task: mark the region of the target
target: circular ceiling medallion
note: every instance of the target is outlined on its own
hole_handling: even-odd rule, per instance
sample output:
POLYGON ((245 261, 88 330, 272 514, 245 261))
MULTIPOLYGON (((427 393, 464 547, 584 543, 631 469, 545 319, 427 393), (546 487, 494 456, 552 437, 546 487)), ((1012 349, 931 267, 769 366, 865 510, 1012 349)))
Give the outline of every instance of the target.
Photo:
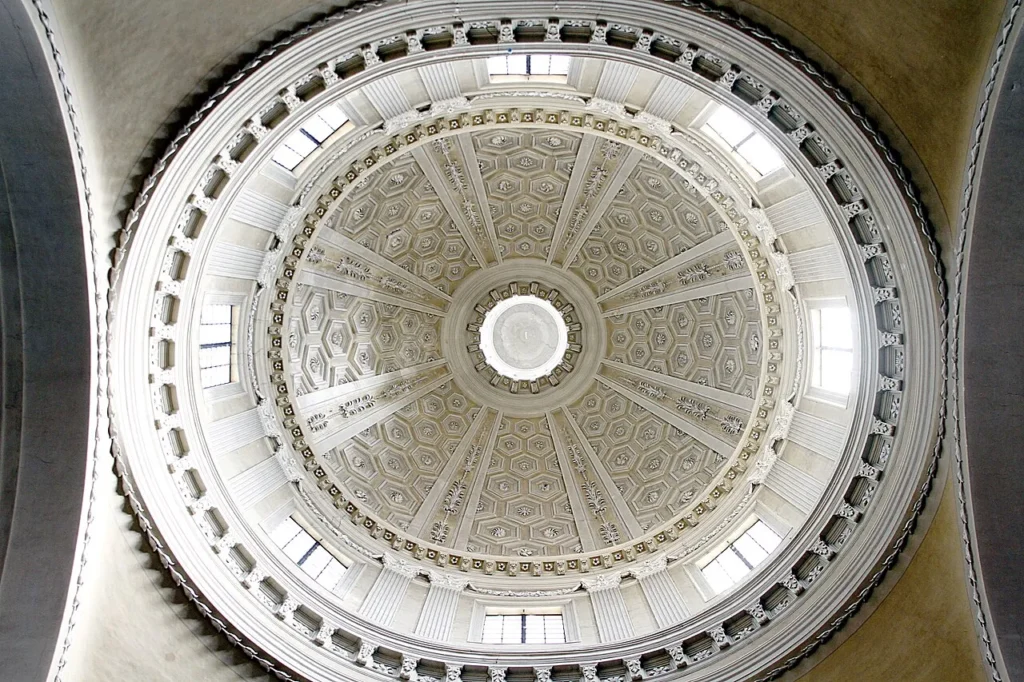
POLYGON ((489 366, 502 376, 515 381, 533 382, 552 373, 556 367, 562 364, 569 346, 569 332, 562 312, 547 300, 531 294, 518 294, 497 302, 485 315, 479 329, 480 338, 479 346, 489 366))
POLYGON ((519 258, 474 271, 455 287, 440 333, 441 355, 446 360, 456 384, 475 402, 514 417, 543 416, 546 411, 571 404, 587 390, 606 355, 606 335, 602 311, 594 293, 575 272, 533 258, 519 258))

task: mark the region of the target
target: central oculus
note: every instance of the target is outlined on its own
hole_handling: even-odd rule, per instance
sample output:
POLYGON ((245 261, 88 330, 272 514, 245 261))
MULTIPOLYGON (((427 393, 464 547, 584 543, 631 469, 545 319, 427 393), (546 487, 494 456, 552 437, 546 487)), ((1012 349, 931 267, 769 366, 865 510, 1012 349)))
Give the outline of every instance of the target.
POLYGON ((480 330, 480 347, 488 364, 499 374, 514 380, 531 381, 550 374, 562 361, 568 346, 568 329, 561 313, 547 300, 531 295, 515 295, 499 302, 487 312, 480 330))

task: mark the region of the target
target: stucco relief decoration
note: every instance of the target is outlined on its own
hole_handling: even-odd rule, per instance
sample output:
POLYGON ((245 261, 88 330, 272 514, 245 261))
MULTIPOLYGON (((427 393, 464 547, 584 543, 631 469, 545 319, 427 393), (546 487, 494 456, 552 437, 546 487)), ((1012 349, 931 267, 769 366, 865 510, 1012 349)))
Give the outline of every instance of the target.
POLYGON ((794 53, 703 5, 673 7, 655 28, 646 1, 601 7, 602 17, 546 16, 559 9, 525 0, 497 19, 489 2, 460 3, 458 20, 442 6, 400 12, 386 5, 339 11, 285 39, 239 73, 236 89, 216 93, 207 117, 190 123, 161 170, 145 187, 126 227, 119 282, 112 297, 112 412, 119 431, 119 467, 132 505, 179 584, 209 613, 246 614, 218 621, 279 677, 431 680, 552 678, 552 671, 594 682, 612 665, 620 679, 713 678, 745 652, 748 678, 772 679, 830 633, 854 586, 873 582, 889 565, 861 566, 856 558, 903 542, 895 521, 866 526, 864 518, 898 519, 921 506, 924 492, 910 484, 929 472, 936 372, 907 377, 908 357, 925 364, 939 357, 918 332, 937 323, 935 289, 918 233, 929 234, 895 166, 857 114, 830 97, 831 84, 794 53), (576 642, 510 659, 492 646, 419 631, 394 633, 387 598, 427 614, 402 613, 409 622, 453 621, 468 604, 618 604, 636 580, 649 599, 683 580, 697 580, 676 623, 599 642, 576 642), (790 235, 799 230, 856 255, 833 286, 856 309, 858 376, 841 417, 830 416, 807 403, 804 283, 810 263, 790 235), (683 101, 731 107, 780 152, 792 197, 760 196, 755 177, 683 114, 611 94, 614 69, 641 73, 683 101), (762 509, 770 487, 791 528, 771 559, 715 604, 716 623, 705 622, 697 558, 762 509), (208 295, 239 302, 236 343, 246 359, 231 409, 220 393, 198 383, 198 329, 208 295), (297 517, 348 567, 336 587, 317 586, 252 520, 273 506, 297 517), (294 188, 270 195, 262 179, 283 139, 327 103, 352 116, 340 133, 294 170, 294 188), (505 48, 567 55, 571 68, 557 88, 540 79, 469 89, 496 41, 505 48), (809 638, 761 636, 786 630, 792 604, 800 602, 818 630, 809 638), (824 481, 794 470, 800 447, 823 460, 824 481), (290 626, 288 641, 249 625, 267 616, 290 626), (577 69, 609 70, 603 88, 582 86, 577 69), (126 421, 130 405, 145 405, 148 418, 126 421), (226 271, 238 284, 232 292, 217 291, 226 271))

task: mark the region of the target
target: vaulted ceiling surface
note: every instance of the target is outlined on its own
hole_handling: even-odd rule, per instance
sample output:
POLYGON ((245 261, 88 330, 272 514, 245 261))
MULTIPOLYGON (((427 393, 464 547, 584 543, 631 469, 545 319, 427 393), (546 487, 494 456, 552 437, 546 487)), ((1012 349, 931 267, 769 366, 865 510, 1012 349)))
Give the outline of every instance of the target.
MULTIPOLYGON (((82 83, 102 83, 120 68, 118 60, 114 56, 119 53, 118 47, 97 39, 99 32, 111 25, 104 21, 80 21, 80 16, 100 17, 114 6, 104 7, 101 2, 86 8, 77 7, 66 12, 58 8, 60 18, 74 35, 75 29, 81 27, 82 32, 70 42, 77 54, 79 49, 83 57, 75 66, 83 74, 82 83), (107 57, 110 69, 98 65, 103 59, 90 60, 89 54, 107 57), (87 26, 89 35, 84 35, 87 26)), ((889 49, 892 44, 881 38, 877 31, 866 30, 861 32, 835 32, 821 37, 821 44, 828 46, 835 45, 835 55, 848 55, 843 66, 855 74, 869 74, 873 66, 864 66, 869 60, 859 61, 861 54, 870 54, 889 49), (871 46, 871 50, 846 51, 847 44, 871 46)), ((144 146, 145 131, 152 128, 139 123, 140 134, 133 140, 130 135, 112 135, 115 130, 123 130, 123 126, 111 124, 109 129, 111 145, 105 147, 105 172, 103 177, 112 179, 105 185, 110 188, 110 196, 117 196, 114 189, 121 181, 114 178, 124 177, 132 161, 144 146), (124 153, 119 156, 116 150, 122 145, 124 153)), ((901 96, 880 85, 877 89, 870 92, 885 105, 887 95, 899 104, 890 111, 898 123, 903 122, 903 128, 908 138, 921 140, 923 149, 931 149, 937 139, 954 140, 962 138, 963 134, 946 136, 935 135, 934 131, 940 124, 928 122, 934 120, 935 116, 930 116, 917 128, 915 122, 919 118, 913 115, 915 103, 905 102, 901 96)), ((954 88, 954 93, 960 93, 960 107, 951 107, 945 112, 949 129, 965 131, 967 126, 962 122, 968 119, 969 103, 973 102, 973 89, 964 83, 972 79, 962 72, 973 62, 969 59, 962 59, 953 64, 946 60, 938 61, 954 72, 950 81, 959 84, 959 89, 954 88)), ((163 79, 165 84, 177 81, 180 86, 157 89, 176 99, 189 90, 197 79, 188 70, 184 74, 161 71, 156 58, 162 41, 152 41, 152 34, 147 31, 144 39, 149 50, 140 45, 141 55, 153 55, 152 66, 149 71, 136 66, 137 71, 163 79)), ((123 104, 114 97, 103 101, 93 93, 102 92, 102 88, 85 87, 83 91, 89 107, 94 111, 109 111, 112 115, 90 119, 90 125, 101 130, 104 124, 99 122, 100 118, 108 122, 117 120, 117 110, 123 104)), ((203 17, 203 26, 216 27, 217 36, 236 35, 237 40, 224 39, 224 44, 240 44, 249 38, 251 25, 236 25, 231 12, 224 12, 224 24, 219 24, 209 15, 203 17)), ((140 121, 155 121, 163 120, 173 107, 173 103, 157 101, 145 97, 131 96, 133 110, 143 114, 134 118, 140 121)), ((942 22, 928 22, 921 19, 922 50, 907 50, 892 61, 902 64, 911 59, 906 55, 927 55, 929 50, 940 41, 929 41, 932 36, 944 35, 947 24, 942 22)), ((982 37, 987 35, 996 11, 986 15, 961 17, 960 30, 964 31, 978 43, 984 42, 982 37)), ((802 6, 793 8, 788 17, 794 25, 808 27, 807 33, 816 39, 814 26, 831 26, 829 21, 810 22, 815 15, 813 9, 802 6)), ((141 26, 158 26, 161 21, 169 21, 170 17, 140 12, 132 18, 141 26)), ((957 165, 950 161, 948 165, 936 160, 928 167, 934 175, 955 174, 957 165)), ((858 20, 866 26, 872 26, 880 14, 880 10, 874 13, 872 8, 865 8, 858 20)), ((208 57, 210 65, 235 52, 232 48, 223 50, 221 55, 208 57)), ((132 93, 144 93, 147 86, 141 84, 132 89, 132 93)), ((197 74, 205 73, 209 66, 197 65, 195 69, 197 74)), ((139 34, 129 31, 120 35, 129 40, 139 34)), ((505 248, 518 247, 519 242, 510 239, 505 248)), ((786 17, 784 8, 773 7, 773 11, 786 17)), ((981 68, 980 64, 974 69, 973 78, 977 78, 981 68)), ((188 29, 189 36, 185 40, 200 34, 188 29)), ((221 45, 217 41, 207 41, 208 45, 214 46, 221 45)), ((870 91, 873 79, 865 78, 870 91)), ((277 12, 281 7, 268 8, 268 12, 277 12)), ((201 13, 195 12, 184 16, 194 16, 201 13)), ((175 23, 180 22, 179 15, 174 18, 175 23)), ((952 13, 957 8, 945 8, 952 13)), ((984 50, 977 50, 973 54, 981 54, 984 50)), ((939 158, 937 151, 931 158, 939 158)), ((119 80, 123 84, 131 79, 119 80)), ((800 40, 802 36, 795 36, 796 41, 800 40)), ((946 182, 950 187, 956 183, 946 182)), ((522 243, 529 244, 526 237, 522 243)), ((187 18, 183 26, 188 27, 187 18)), ((971 53, 965 47, 965 54, 971 53)), ((951 190, 949 196, 956 196, 951 190)), ((218 7, 217 12, 225 11, 218 7)), ((909 23, 914 26, 912 18, 909 23)))

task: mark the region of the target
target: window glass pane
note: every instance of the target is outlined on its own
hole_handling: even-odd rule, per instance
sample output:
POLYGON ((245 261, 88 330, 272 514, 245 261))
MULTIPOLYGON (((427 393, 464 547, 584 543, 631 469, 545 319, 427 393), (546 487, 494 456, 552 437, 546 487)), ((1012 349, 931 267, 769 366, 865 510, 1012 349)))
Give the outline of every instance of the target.
POLYGON ((300 129, 293 132, 274 150, 273 160, 289 170, 293 170, 321 144, 349 119, 335 106, 331 105, 322 109, 305 120, 300 129))
POLYGON ((200 347, 199 351, 200 381, 204 388, 230 383, 232 379, 231 372, 233 342, 233 306, 225 304, 210 304, 203 307, 200 319, 199 332, 200 347))
POLYGON ((283 546, 297 535, 302 529, 291 517, 287 517, 273 529, 270 533, 271 540, 279 547, 283 546))
POLYGON ((544 617, 545 623, 545 643, 565 643, 565 637, 563 619, 561 615, 550 615, 544 617))
POLYGON ((820 308, 821 330, 821 345, 825 347, 848 349, 853 349, 853 340, 850 309, 845 307, 820 308))
POLYGON ((759 134, 755 134, 737 148, 737 153, 753 167, 762 176, 784 166, 782 158, 772 144, 759 134))
POLYGON ((318 542, 291 517, 287 517, 270 532, 271 539, 284 551, 285 555, 300 566, 304 572, 325 588, 332 590, 337 586, 347 568, 335 556, 318 542))
POLYGON ((507 64, 505 55, 501 55, 499 56, 487 57, 487 69, 489 75, 507 75, 507 64))
POLYGON ((230 344, 200 347, 199 352, 199 357, 200 367, 204 369, 214 367, 229 366, 231 357, 230 344))
POLYGON ((768 552, 757 543, 749 536, 749 535, 745 534, 733 542, 733 548, 751 565, 755 566, 768 557, 768 552))
POLYGON ((200 380, 202 388, 209 388, 226 384, 231 382, 231 370, 229 365, 216 366, 218 367, 204 368, 200 370, 200 380))
POLYGON ((204 322, 200 324, 199 339, 201 346, 210 344, 231 343, 231 323, 224 324, 220 323, 209 324, 204 322))
POLYGON ((810 317, 812 338, 816 348, 820 348, 821 342, 821 309, 814 308, 809 310, 810 317))
POLYGON ((766 526, 762 521, 758 521, 713 560, 701 570, 711 586, 717 594, 740 581, 757 565, 764 561, 781 542, 780 536, 766 526))
POLYGON ((302 128, 304 130, 321 144, 333 133, 334 129, 323 119, 318 114, 314 114, 303 123, 302 128))
POLYGON ((203 306, 201 317, 201 325, 230 324, 232 320, 232 306, 228 304, 211 304, 203 306))
POLYGON ((846 394, 850 392, 852 380, 852 351, 846 350, 837 350, 823 349, 821 353, 820 380, 820 387, 833 392, 846 394))
POLYGON ((503 616, 501 643, 520 643, 522 639, 522 623, 521 616, 503 616))
POLYGON ((738 556, 731 547, 723 551, 716 560, 733 581, 737 582, 749 573, 750 569, 738 556))
POLYGON ((506 69, 505 73, 509 75, 525 75, 528 73, 527 68, 527 55, 523 54, 514 54, 505 56, 506 64, 506 69))
POLYGON ((536 75, 549 75, 551 72, 551 59, 550 55, 539 54, 529 56, 529 73, 536 75))
POLYGON ((565 55, 538 54, 529 56, 529 73, 532 75, 567 75, 569 64, 569 57, 565 55))
POLYGON ((310 154, 317 146, 315 142, 304 134, 301 129, 293 132, 284 140, 283 145, 289 148, 304 158, 310 154))
POLYGON ((349 119, 335 105, 331 105, 322 109, 318 112, 320 117, 330 126, 332 130, 336 130, 346 123, 349 119))
POLYGON ((288 170, 293 170, 303 160, 303 156, 281 144, 274 152, 271 159, 288 170))
POLYGON ((503 617, 499 615, 486 615, 484 622, 484 627, 482 639, 484 643, 500 643, 503 617))
POLYGON ((813 352, 811 360, 811 373, 812 385, 838 394, 848 394, 852 386, 853 354, 853 337, 851 311, 846 307, 824 307, 809 310, 811 326, 813 352))
POLYGON ((332 557, 330 562, 316 579, 317 583, 332 591, 337 585, 346 569, 338 560, 332 557))
POLYGON ((570 58, 568 55, 550 55, 550 68, 549 72, 553 75, 567 75, 569 70, 570 58))
POLYGON ((506 54, 487 58, 487 68, 489 76, 567 76, 569 67, 570 61, 569 55, 553 54, 537 54, 529 55, 517 53, 513 54, 506 54))
POLYGON ((771 552, 775 550, 781 542, 781 537, 763 522, 759 520, 747 532, 759 545, 767 551, 771 552))
POLYGON ((708 126, 732 147, 740 143, 753 132, 752 126, 727 107, 718 107, 707 121, 708 126))
POLYGON ((487 614, 484 618, 482 637, 483 643, 524 644, 565 643, 565 638, 562 614, 487 614))
POLYGON ((712 588, 717 593, 721 592, 735 584, 729 576, 715 559, 701 570, 712 588))
POLYGON ((822 384, 821 379, 821 356, 820 349, 816 349, 812 354, 811 379, 813 386, 821 387, 822 384))
POLYGON ((304 559, 300 559, 300 565, 306 573, 312 577, 316 578, 323 570, 333 558, 327 550, 314 541, 315 548, 311 553, 307 553, 304 559))
POLYGON ((286 556, 291 560, 296 563, 302 559, 317 542, 305 531, 301 530, 297 535, 282 548, 286 556))
POLYGON ((545 639, 544 620, 542 616, 528 615, 525 618, 525 643, 544 643, 545 639))

